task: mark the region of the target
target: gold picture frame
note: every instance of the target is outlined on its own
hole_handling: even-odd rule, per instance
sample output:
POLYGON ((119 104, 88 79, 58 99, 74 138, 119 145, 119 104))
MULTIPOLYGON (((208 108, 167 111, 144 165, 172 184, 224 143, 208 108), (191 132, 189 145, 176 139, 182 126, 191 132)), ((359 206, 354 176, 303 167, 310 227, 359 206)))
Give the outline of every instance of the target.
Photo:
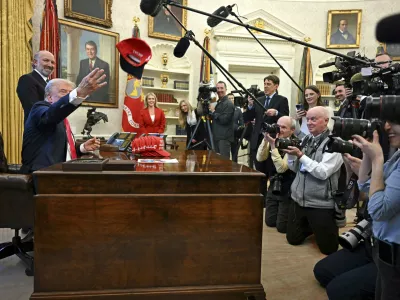
POLYGON ((113 0, 64 0, 64 15, 65 17, 101 26, 108 28, 112 28, 112 16, 111 18, 112 4, 113 0))
POLYGON ((85 76, 90 73, 91 69, 98 68, 103 69, 106 76, 107 85, 94 92, 82 104, 83 106, 117 108, 119 103, 119 55, 115 46, 119 41, 119 35, 118 33, 66 20, 59 20, 60 44, 60 65, 58 77, 72 81, 78 85, 85 76), (93 65, 90 66, 91 61, 93 65))
POLYGON ((385 53, 386 53, 391 57, 393 61, 400 61, 400 44, 388 44, 384 43, 383 45, 385 53))
POLYGON ((357 9, 355 10, 329 10, 328 13, 327 34, 326 39, 326 48, 339 49, 344 49, 359 48, 360 44, 361 29, 361 25, 362 9, 357 9))
MULTIPOLYGON (((168 16, 168 13, 163 7, 156 17, 148 16, 148 36, 151 37, 156 38, 173 41, 179 41, 181 37, 183 37, 185 33, 184 29, 178 24, 172 16, 168 16)), ((180 20, 185 27, 187 26, 187 11, 181 8, 169 6, 172 11, 180 20)), ((177 0, 176 2, 184 6, 188 5, 188 0, 177 0)))

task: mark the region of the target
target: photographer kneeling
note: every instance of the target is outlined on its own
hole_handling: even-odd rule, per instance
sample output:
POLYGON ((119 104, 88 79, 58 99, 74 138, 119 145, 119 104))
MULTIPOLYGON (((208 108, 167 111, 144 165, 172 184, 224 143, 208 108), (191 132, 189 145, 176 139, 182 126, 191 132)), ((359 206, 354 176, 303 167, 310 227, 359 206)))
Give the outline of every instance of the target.
MULTIPOLYGON (((276 169, 277 173, 270 178, 270 185, 266 197, 265 223, 269 227, 276 227, 279 233, 286 233, 287 228, 288 214, 290 203, 289 190, 295 176, 295 173, 288 168, 287 155, 276 148, 275 143, 276 139, 272 137, 267 133, 264 133, 264 138, 258 149, 256 157, 258 162, 265 161, 268 157, 271 148, 271 157, 276 169)), ((277 124, 279 127, 279 132, 276 138, 287 138, 294 139, 294 133, 296 125, 295 120, 288 116, 284 116, 278 119, 277 124)))
MULTIPOLYGON (((376 285, 375 299, 400 299, 400 187, 400 153, 399 149, 384 165, 384 157, 382 149, 379 143, 379 137, 377 131, 373 132, 373 141, 369 142, 365 139, 358 135, 353 136, 353 143, 363 151, 363 157, 359 172, 359 178, 358 183, 361 191, 369 192, 368 212, 372 220, 373 240, 373 257, 378 270, 378 275, 376 285)), ((400 148, 400 127, 399 120, 394 117, 392 119, 385 122, 384 128, 387 133, 389 138, 390 146, 396 148, 400 148)))
POLYGON ((338 180, 341 166, 343 162, 341 154, 324 152, 325 145, 329 140, 329 131, 327 127, 329 119, 328 111, 324 107, 318 106, 308 110, 306 118, 308 127, 310 134, 305 137, 302 142, 302 150, 289 146, 287 150, 282 150, 289 154, 288 161, 288 165, 290 169, 296 172, 296 176, 291 186, 291 197, 293 200, 290 206, 286 238, 290 245, 299 245, 311 234, 315 235, 317 245, 323 254, 330 254, 338 250, 338 227, 335 220, 335 205, 333 193, 338 187, 338 180))

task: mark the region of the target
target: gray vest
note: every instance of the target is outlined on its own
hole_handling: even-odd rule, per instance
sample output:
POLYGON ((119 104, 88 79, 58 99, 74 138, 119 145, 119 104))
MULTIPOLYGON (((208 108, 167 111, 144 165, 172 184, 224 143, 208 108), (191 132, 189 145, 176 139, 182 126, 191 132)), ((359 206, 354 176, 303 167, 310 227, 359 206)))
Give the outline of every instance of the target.
MULTIPOLYGON (((325 180, 318 179, 306 172, 299 172, 300 164, 298 160, 296 162, 296 176, 291 186, 291 198, 301 206, 303 207, 320 208, 329 209, 334 208, 334 200, 332 195, 332 191, 336 191, 338 187, 338 181, 340 173, 340 169, 330 176, 332 177, 325 180)), ((323 150, 326 144, 329 140, 329 138, 325 138, 318 148, 309 157, 315 161, 321 162, 323 157, 323 150)))

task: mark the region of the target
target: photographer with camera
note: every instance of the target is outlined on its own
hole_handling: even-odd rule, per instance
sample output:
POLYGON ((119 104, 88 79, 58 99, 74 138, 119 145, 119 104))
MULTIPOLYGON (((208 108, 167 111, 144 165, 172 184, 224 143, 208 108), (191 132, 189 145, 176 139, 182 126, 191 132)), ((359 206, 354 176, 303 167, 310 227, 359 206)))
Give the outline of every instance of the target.
POLYGON ((343 162, 342 156, 338 153, 330 153, 324 152, 325 145, 329 140, 329 131, 327 127, 329 119, 328 111, 324 107, 319 106, 309 109, 306 116, 308 129, 310 133, 303 140, 301 145, 302 151, 297 147, 289 146, 288 149, 283 151, 289 154, 288 163, 289 168, 297 174, 291 186, 291 198, 293 199, 289 211, 289 217, 286 236, 289 244, 298 245, 302 243, 309 235, 314 234, 316 239, 316 243, 323 254, 329 254, 337 251, 338 245, 338 228, 335 218, 335 205, 333 193, 338 187, 338 180, 341 166, 343 162))
POLYGON ((212 123, 212 129, 213 137, 214 141, 215 151, 228 158, 230 158, 230 154, 231 144, 234 140, 233 123, 234 112, 235 108, 233 104, 226 95, 227 90, 226 83, 222 81, 219 81, 216 86, 217 90, 218 100, 215 106, 210 104, 209 109, 211 113, 213 122, 212 123))
POLYGON ((265 161, 269 156, 270 151, 271 153, 271 157, 277 172, 270 180, 270 184, 265 201, 265 222, 268 227, 276 227, 278 232, 282 233, 286 233, 287 227, 288 215, 290 203, 290 197, 289 193, 291 185, 296 174, 288 168, 288 162, 287 164, 288 155, 282 152, 282 149, 276 148, 275 142, 277 138, 281 139, 285 139, 289 142, 295 139, 294 133, 296 124, 294 119, 288 116, 284 116, 278 119, 279 132, 276 136, 276 138, 272 137, 268 132, 264 133, 264 138, 258 149, 256 158, 258 162, 265 161))
MULTIPOLYGON (((378 276, 376 284, 376 299, 399 299, 400 297, 400 224, 400 153, 399 149, 384 165, 384 157, 382 149, 379 143, 379 136, 377 131, 373 131, 373 140, 370 142, 358 135, 353 135, 353 143, 363 151, 363 157, 359 172, 359 178, 358 183, 361 191, 368 192, 369 194, 368 212, 372 220, 373 242, 373 257, 378 270, 378 276)), ((385 103, 382 103, 382 114, 386 121, 384 125, 384 129, 388 135, 391 147, 400 148, 400 131, 399 116, 392 112, 387 112, 385 117, 385 103)))
POLYGON ((265 193, 267 181, 275 172, 275 168, 270 158, 262 162, 257 162, 256 157, 258 148, 264 137, 262 133, 262 123, 275 124, 280 117, 289 115, 288 99, 284 96, 278 95, 278 89, 280 81, 276 75, 270 75, 264 78, 264 91, 265 95, 257 99, 267 110, 265 111, 257 105, 251 106, 249 101, 248 110, 254 110, 254 116, 255 120, 250 143, 251 153, 251 158, 254 163, 257 170, 265 174, 266 176, 262 181, 262 193, 265 193))
MULTIPOLYGON (((351 300, 355 299, 364 300, 373 300, 375 297, 375 289, 377 274, 377 269, 372 257, 370 239, 361 239, 354 248, 345 248, 333 253, 319 261, 314 268, 314 276, 322 286, 326 288, 326 292, 330 300, 351 300)), ((353 172, 358 175, 359 170, 361 163, 361 159, 352 156, 348 154, 344 154, 343 159, 349 176, 353 172)), ((360 193, 360 200, 367 201, 365 193, 360 193)), ((368 217, 366 211, 363 217, 368 217)))

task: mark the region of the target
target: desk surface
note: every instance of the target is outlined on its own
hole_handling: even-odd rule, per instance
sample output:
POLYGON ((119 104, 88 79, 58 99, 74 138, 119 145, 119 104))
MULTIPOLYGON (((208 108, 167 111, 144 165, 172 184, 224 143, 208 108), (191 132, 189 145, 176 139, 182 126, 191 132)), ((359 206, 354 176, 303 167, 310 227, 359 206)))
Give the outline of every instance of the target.
MULTIPOLYGON (((205 173, 212 172, 235 173, 235 175, 239 175, 245 173, 248 177, 248 173, 252 173, 256 176, 263 176, 262 174, 255 170, 243 165, 238 164, 212 151, 192 150, 180 150, 176 151, 171 151, 171 158, 176 158, 179 162, 172 164, 150 163, 142 164, 138 163, 135 172, 150 172, 154 171, 158 173, 161 172, 170 173, 205 173)), ((99 157, 104 158, 108 158, 111 160, 135 160, 139 157, 123 152, 101 152, 99 157)), ((62 172, 62 164, 57 164, 35 172, 38 175, 47 173, 62 172)), ((102 171, 105 172, 117 172, 115 171, 102 171)), ((96 156, 87 156, 91 158, 96 156)), ((151 159, 155 157, 147 157, 151 159)))

